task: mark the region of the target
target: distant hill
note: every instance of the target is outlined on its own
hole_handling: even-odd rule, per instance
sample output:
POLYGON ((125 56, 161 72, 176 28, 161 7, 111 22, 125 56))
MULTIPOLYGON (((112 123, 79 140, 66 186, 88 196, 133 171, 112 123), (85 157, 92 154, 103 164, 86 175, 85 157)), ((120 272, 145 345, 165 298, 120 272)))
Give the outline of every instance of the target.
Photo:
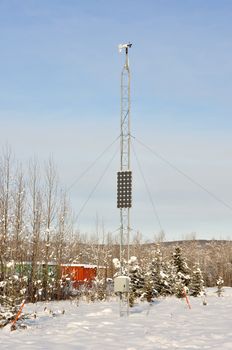
POLYGON ((166 246, 167 246, 186 245, 194 243, 202 246, 206 245, 213 244, 213 243, 222 245, 223 244, 231 244, 232 246, 232 241, 230 240, 217 240, 213 239, 209 240, 199 239, 200 240, 195 239, 193 240, 184 240, 168 241, 158 242, 146 243, 144 244, 148 246, 151 245, 156 245, 158 244, 166 246))

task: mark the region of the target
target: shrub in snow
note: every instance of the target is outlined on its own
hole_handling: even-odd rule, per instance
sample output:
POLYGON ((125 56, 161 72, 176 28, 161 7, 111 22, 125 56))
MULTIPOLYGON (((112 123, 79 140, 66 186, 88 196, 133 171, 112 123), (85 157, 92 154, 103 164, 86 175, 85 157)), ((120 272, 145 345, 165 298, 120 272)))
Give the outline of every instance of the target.
POLYGON ((5 326, 9 322, 15 318, 23 299, 24 299, 26 291, 25 282, 23 278, 16 275, 5 275, 5 280, 0 282, 0 327, 5 326))
POLYGON ((96 277, 93 283, 93 284, 92 288, 95 296, 95 300, 99 300, 101 301, 106 300, 106 295, 107 297, 106 290, 106 280, 104 279, 100 279, 96 277))
POLYGON ((114 277, 116 277, 122 274, 123 275, 127 275, 128 271, 127 270, 127 261, 124 261, 123 265, 122 266, 122 272, 121 269, 121 263, 119 259, 115 258, 113 260, 113 264, 116 271, 114 275, 114 277))
POLYGON ((118 258, 114 258, 113 260, 113 264, 116 270, 118 271, 119 270, 121 265, 119 259, 118 258))
POLYGON ((224 284, 224 279, 223 281, 222 277, 219 277, 216 283, 217 287, 216 294, 217 292, 218 297, 222 296, 223 292, 224 292, 223 288, 224 284))

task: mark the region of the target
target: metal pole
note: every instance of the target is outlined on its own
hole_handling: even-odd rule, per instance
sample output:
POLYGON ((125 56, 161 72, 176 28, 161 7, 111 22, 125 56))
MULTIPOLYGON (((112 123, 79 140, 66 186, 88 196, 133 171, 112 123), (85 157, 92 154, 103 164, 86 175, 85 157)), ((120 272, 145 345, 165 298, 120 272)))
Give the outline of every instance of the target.
MULTIPOLYGON (((132 44, 126 44, 121 46, 125 49, 125 55, 126 53, 125 62, 121 74, 121 133, 120 142, 121 146, 120 165, 120 171, 126 171, 130 170, 130 145, 131 141, 130 132, 130 103, 131 105, 130 96, 130 77, 129 60, 129 56, 128 51, 132 44)), ((130 232, 130 208, 120 208, 120 254, 121 274, 125 274, 125 261, 127 261, 127 275, 128 273, 129 250, 130 232)))
POLYGON ((120 208, 120 276, 115 278, 115 292, 119 292, 120 298, 120 317, 124 314, 129 315, 129 258, 130 224, 130 214, 132 187, 132 173, 130 169, 130 94, 130 77, 129 60, 128 49, 133 45, 129 44, 125 44, 119 45, 119 49, 120 53, 125 48, 125 62, 121 74, 121 118, 120 125, 121 129, 120 140, 120 170, 117 174, 117 207, 120 208))

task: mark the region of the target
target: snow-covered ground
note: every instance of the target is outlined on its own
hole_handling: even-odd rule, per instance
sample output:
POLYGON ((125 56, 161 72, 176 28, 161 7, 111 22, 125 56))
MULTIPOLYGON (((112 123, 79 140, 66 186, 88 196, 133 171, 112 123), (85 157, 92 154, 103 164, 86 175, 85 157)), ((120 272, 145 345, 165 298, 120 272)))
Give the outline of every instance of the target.
POLYGON ((203 305, 201 298, 190 298, 191 311, 187 306, 185 301, 172 297, 158 300, 151 306, 146 303, 141 303, 132 309, 129 317, 119 317, 119 306, 117 301, 89 303, 82 302, 78 305, 74 302, 66 301, 45 303, 31 304, 25 306, 24 312, 36 312, 38 316, 34 319, 29 319, 24 322, 28 329, 22 329, 11 332, 8 326, 0 330, 0 349, 15 349, 19 350, 30 349, 57 349, 73 349, 77 350, 92 349, 116 349, 137 350, 150 349, 154 350, 159 349, 202 349, 232 349, 232 288, 225 288, 224 296, 219 298, 215 294, 213 289, 209 289, 207 294, 207 305, 203 305), (52 310, 53 314, 48 311, 52 310))

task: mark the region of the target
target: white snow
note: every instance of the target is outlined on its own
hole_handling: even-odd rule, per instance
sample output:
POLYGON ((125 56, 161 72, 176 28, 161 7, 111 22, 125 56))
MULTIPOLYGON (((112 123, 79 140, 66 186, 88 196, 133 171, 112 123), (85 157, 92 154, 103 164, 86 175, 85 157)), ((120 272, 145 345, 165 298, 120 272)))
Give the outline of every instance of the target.
POLYGON ((28 328, 10 332, 9 325, 0 330, 0 349, 15 349, 19 350, 30 349, 44 349, 48 350, 73 349, 81 350, 90 349, 103 350, 107 349, 130 350, 186 349, 190 350, 201 349, 219 350, 226 349, 232 349, 232 288, 224 288, 224 294, 221 298, 217 296, 214 289, 208 289, 207 305, 203 305, 201 298, 190 297, 191 311, 187 306, 185 300, 180 300, 173 297, 157 300, 154 304, 140 303, 132 309, 129 317, 119 317, 119 303, 114 299, 107 302, 81 303, 67 301, 32 304, 25 305, 24 312, 36 312, 38 317, 24 321, 28 328))
POLYGON ((14 261, 13 260, 9 262, 5 265, 9 268, 14 266, 14 261))

